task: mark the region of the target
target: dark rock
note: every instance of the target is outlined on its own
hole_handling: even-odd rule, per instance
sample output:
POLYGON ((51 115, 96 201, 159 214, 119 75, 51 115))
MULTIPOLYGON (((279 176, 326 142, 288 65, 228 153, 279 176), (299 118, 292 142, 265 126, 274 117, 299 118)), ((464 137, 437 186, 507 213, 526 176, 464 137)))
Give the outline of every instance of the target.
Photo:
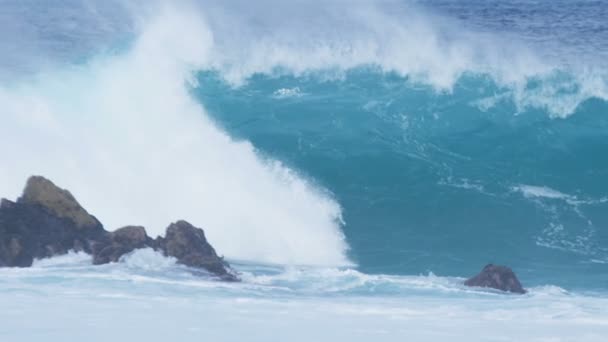
POLYGON ((491 264, 487 264, 479 274, 465 281, 465 286, 471 286, 491 288, 514 293, 522 294, 526 293, 514 272, 509 268, 505 266, 500 266, 491 264))
POLYGON ((0 202, 0 267, 28 267, 32 265, 33 260, 64 254, 72 250, 85 252, 93 255, 93 264, 101 264, 118 261, 120 257, 136 249, 149 248, 162 251, 165 255, 175 257, 179 263, 196 268, 202 268, 226 281, 234 281, 238 279, 225 261, 217 255, 212 246, 207 242, 203 230, 195 227, 184 221, 180 221, 169 226, 165 238, 150 239, 143 227, 130 226, 119 229, 111 233, 105 230, 100 222, 80 205, 69 191, 62 189, 43 177, 35 176, 29 179, 22 196, 15 202, 3 198, 0 202))
POLYGON ((23 194, 16 203, 3 198, 0 204, 0 265, 4 266, 21 267, 31 266, 33 260, 63 254, 73 249, 80 250, 90 253, 93 241, 103 240, 107 234, 100 222, 82 208, 70 193, 57 187, 51 182, 41 177, 31 177, 28 181, 23 194))
POLYGON ((84 230, 79 227, 70 219, 58 217, 42 206, 11 202, 5 200, 0 208, 0 265, 4 266, 21 267, 31 266, 33 260, 64 254, 71 250, 76 249, 91 253, 93 241, 102 241, 108 235, 101 225, 90 227, 84 230))
POLYGON ((93 264, 103 264, 111 262, 117 262, 120 258, 120 257, 137 249, 146 248, 155 248, 155 242, 147 235, 144 227, 136 226, 127 226, 110 233, 109 241, 105 244, 96 247, 93 251, 93 264))
POLYGON ((98 229, 102 226, 97 219, 91 215, 80 205, 69 191, 61 189, 50 181, 40 176, 31 176, 28 180, 22 196, 18 199, 18 203, 29 205, 38 205, 59 218, 71 220, 78 229, 98 229))
POLYGON ((13 206, 14 204, 15 203, 7 199, 3 198, 1 199, 0 200, 0 208, 9 208, 13 206))
POLYGON ((179 221, 172 224, 167 228, 165 238, 158 238, 158 245, 163 252, 167 256, 175 257, 179 263, 192 267, 202 268, 218 276, 224 280, 231 281, 237 281, 238 279, 225 261, 219 257, 213 247, 207 241, 203 230, 195 227, 185 221, 179 221))

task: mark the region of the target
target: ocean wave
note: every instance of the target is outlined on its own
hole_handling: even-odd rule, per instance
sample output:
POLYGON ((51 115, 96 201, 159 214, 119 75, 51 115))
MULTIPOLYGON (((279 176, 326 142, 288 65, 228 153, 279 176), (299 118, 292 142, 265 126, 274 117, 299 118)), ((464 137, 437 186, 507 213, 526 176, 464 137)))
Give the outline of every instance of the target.
MULTIPOLYGON (((97 51, 102 55, 125 49, 124 41, 128 39, 141 42, 143 38, 160 40, 172 35, 180 39, 167 39, 165 50, 156 52, 167 56, 175 49, 180 54, 173 54, 174 61, 180 61, 200 70, 214 70, 220 72, 224 80, 235 86, 243 85, 257 74, 277 75, 288 74, 297 76, 310 75, 330 79, 344 77, 344 72, 363 67, 372 67, 386 73, 395 73, 411 81, 430 86, 439 93, 451 93, 460 80, 472 75, 490 79, 501 89, 494 96, 478 99, 480 107, 491 109, 494 103, 507 99, 516 103, 519 113, 531 108, 544 110, 554 117, 566 117, 576 112, 580 105, 590 99, 608 100, 608 76, 604 64, 587 61, 580 65, 548 57, 523 42, 492 32, 476 31, 454 19, 431 11, 416 2, 372 1, 357 2, 346 7, 341 1, 314 1, 289 4, 273 1, 257 6, 240 2, 222 2, 215 0, 201 0, 178 4, 161 1, 146 2, 133 0, 125 4, 93 4, 81 11, 82 20, 93 23, 91 31, 76 33, 67 25, 54 28, 63 34, 98 43, 97 51), (107 47, 113 36, 119 48, 112 49, 107 47), (269 12, 266 6, 272 6, 276 12, 269 12), (189 38, 188 44, 180 45, 189 38)), ((49 45, 45 37, 31 36, 17 41, 6 33, 6 40, 16 46, 49 45)), ((63 56, 61 63, 83 60, 81 56, 63 56)), ((49 7, 49 15, 61 18, 58 10, 49 7)), ((18 30, 7 22, 4 31, 18 30)), ((43 51, 36 53, 53 56, 53 51, 43 51)), ((40 68, 47 68, 49 64, 38 61, 40 68)), ((31 56, 20 56, 23 61, 31 56)), ((133 44, 126 44, 126 49, 131 48, 133 44)))
MULTIPOLYGON (((19 340, 39 335, 67 338, 65 331, 56 327, 67 322, 87 322, 86 329, 78 325, 69 330, 70 336, 82 336, 94 341, 106 341, 137 327, 136 338, 144 338, 149 341, 161 341, 168 332, 185 340, 194 339, 241 340, 244 332, 254 340, 270 340, 277 337, 298 341, 325 340, 346 337, 351 341, 374 339, 391 341, 402 339, 405 334, 421 340, 434 340, 438 335, 432 327, 441 329, 440 336, 449 335, 452 340, 471 340, 470 330, 476 329, 487 336, 512 339, 541 340, 548 337, 602 341, 605 329, 607 296, 569 293, 555 286, 536 287, 523 297, 473 290, 469 293, 455 291, 447 293, 438 290, 427 296, 416 290, 420 285, 427 287, 429 283, 449 283, 453 281, 430 275, 404 280, 414 285, 412 291, 405 287, 400 295, 385 295, 380 287, 358 293, 349 288, 343 291, 349 295, 341 296, 339 291, 323 296, 322 290, 312 293, 296 288, 277 287, 266 283, 283 281, 266 278, 257 282, 226 283, 200 278, 180 276, 169 272, 153 275, 127 271, 123 262, 78 272, 56 269, 51 273, 41 268, 30 269, 28 274, 14 277, 10 269, 0 269, 0 294, 3 304, 4 320, 13 328, 2 331, 10 339, 19 340), (150 321, 158 322, 171 321, 170 325, 149 325, 150 321)), ((309 270, 316 275, 307 279, 309 271, 302 270, 300 275, 283 277, 300 284, 310 280, 327 283, 343 277, 366 278, 349 270, 309 270)), ((258 271, 268 272, 269 266, 259 265, 258 271)), ((250 270, 257 267, 249 265, 250 270)))
POLYGON ((608 100, 608 76, 602 64, 577 66, 550 59, 524 44, 493 33, 471 31, 452 19, 434 14, 413 3, 400 4, 372 2, 358 3, 345 7, 338 2, 319 3, 320 2, 290 4, 288 9, 285 5, 275 4, 283 10, 280 17, 265 14, 263 7, 253 8, 246 14, 230 6, 204 6, 200 11, 209 19, 209 26, 216 43, 211 47, 209 63, 205 68, 219 71, 224 80, 236 86, 242 85, 257 74, 275 75, 314 76, 323 79, 342 78, 347 71, 363 67, 375 68, 381 72, 398 74, 412 82, 430 86, 439 93, 451 93, 461 79, 472 76, 490 79, 500 90, 494 100, 489 99, 482 104, 487 109, 493 108, 492 103, 506 99, 515 103, 519 113, 531 108, 545 110, 550 116, 563 118, 575 113, 581 104, 590 99, 608 100), (228 28, 224 24, 225 20, 234 23, 228 28))
MULTIPOLYGON (((46 278, 50 284, 64 284, 78 279, 102 285, 107 282, 114 283, 111 287, 121 288, 123 283, 131 283, 141 286, 156 286, 169 285, 188 293, 188 289, 215 290, 227 291, 233 294, 245 294, 257 296, 283 296, 326 297, 345 296, 380 297, 437 296, 448 297, 452 296, 472 298, 502 298, 506 294, 495 290, 463 286, 465 278, 437 276, 431 272, 426 275, 415 275, 411 276, 376 274, 366 274, 351 268, 338 268, 267 265, 248 262, 230 261, 243 279, 242 283, 232 283, 218 282, 212 276, 206 277, 199 273, 193 274, 187 267, 176 264, 174 258, 167 257, 150 249, 139 249, 125 256, 119 262, 98 266, 92 265, 90 254, 74 252, 36 261, 32 268, 15 272, 11 269, 0 270, 9 279, 26 281, 27 283, 38 284, 46 278)), ((523 297, 566 296, 572 295, 563 288, 552 285, 529 287, 529 293, 523 297)))
POLYGON ((39 75, 35 80, 0 86, 0 102, 5 109, 0 127, 0 143, 16 146, 0 158, 3 165, 11 165, 10 169, 3 168, 0 188, 16 197, 20 190, 17 186, 31 174, 43 174, 72 190, 87 208, 111 229, 132 222, 146 226, 152 234, 162 234, 165 226, 177 219, 186 219, 204 228, 214 246, 227 256, 270 262, 306 264, 350 264, 346 255, 347 245, 341 230, 341 208, 329 192, 280 162, 260 155, 247 141, 235 141, 217 128, 200 105, 190 97, 188 85, 193 83, 192 73, 208 64, 214 39, 205 21, 196 13, 167 3, 152 17, 145 21, 141 33, 129 50, 120 54, 95 58, 84 65, 66 67, 39 75))
MULTIPOLYGON (((589 98, 606 98, 606 83, 602 71, 586 65, 583 72, 537 57, 536 52, 493 34, 457 29, 454 22, 409 5, 391 11, 392 5, 369 3, 344 7, 337 3, 280 5, 281 16, 261 13, 263 6, 244 11, 223 2, 208 2, 203 6, 163 2, 151 4, 133 3, 130 42, 115 49, 79 61, 62 60, 61 66, 22 78, 1 81, 0 102, 5 109, 0 130, 0 143, 11 147, 0 158, 1 163, 12 167, 0 169, 0 189, 16 198, 23 180, 33 172, 46 175, 69 189, 110 228, 132 223, 145 225, 152 234, 161 234, 168 223, 183 218, 203 227, 219 253, 233 258, 285 264, 353 265, 343 229, 350 224, 359 247, 366 247, 357 234, 378 227, 402 239, 389 243, 394 250, 415 249, 422 228, 444 226, 470 232, 496 226, 506 210, 498 201, 506 198, 495 183, 514 184, 527 200, 564 201, 579 208, 581 201, 602 203, 601 195, 570 194, 524 185, 534 181, 535 155, 542 154, 559 161, 558 147, 547 151, 541 140, 529 138, 537 133, 554 144, 584 141, 569 133, 576 122, 546 118, 569 117, 589 98), (460 220, 464 203, 476 193, 495 194, 478 206, 488 209, 484 223, 460 220), (529 175, 518 180, 506 174, 501 161, 510 158, 529 175), (202 71, 218 74, 218 91, 211 99, 199 95, 215 86, 200 76, 202 71), (298 101, 317 100, 308 107, 278 114, 299 94, 298 101), (449 185, 449 197, 432 199, 436 184, 449 185), (343 204, 349 204, 351 221, 345 222, 343 204), (441 220, 431 208, 442 211, 447 219, 441 220), (229 104, 218 101, 230 97, 229 104)), ((603 141, 592 112, 581 110, 581 125, 589 126, 591 142, 603 141)), ((541 203, 554 228, 563 222, 550 203, 541 203)), ((519 221, 513 223, 541 235, 545 221, 532 228, 519 221)), ((567 208, 582 219, 592 216, 577 209, 567 208)), ((455 244, 447 249, 465 251, 467 244, 455 244)), ((528 214, 526 205, 518 202, 516 208, 528 214)), ((396 257, 389 261, 398 273, 396 257)), ((365 258, 357 249, 352 256, 365 258)), ((580 155, 575 148, 566 155, 580 155)))
MULTIPOLYGON (((471 340, 471 336, 515 340, 605 340, 608 295, 602 287, 606 282, 606 187, 601 180, 605 177, 607 68, 585 57, 602 43, 572 55, 569 62, 547 57, 538 46, 469 25, 476 18, 461 21, 433 13, 422 5, 406 1, 258 1, 94 1, 64 0, 56 2, 7 0, 0 15, 0 44, 6 51, 0 58, 0 145, 7 147, 0 156, 0 194, 16 197, 24 180, 33 173, 46 175, 71 190, 86 208, 110 228, 143 223, 151 234, 161 234, 168 223, 182 218, 204 228, 211 243, 240 272, 243 282, 228 283, 215 280, 148 249, 136 251, 115 263, 93 266, 89 255, 77 253, 36 261, 32 268, 0 270, 1 334, 6 339, 106 340, 126 339, 227 340, 362 340, 471 340), (489 261, 511 265, 530 292, 522 296, 463 286, 465 277, 489 261), (56 329, 66 322, 82 322, 69 329, 56 329)), ((535 32, 524 30, 536 42, 535 32)), ((525 0, 523 5, 542 6, 525 0)))

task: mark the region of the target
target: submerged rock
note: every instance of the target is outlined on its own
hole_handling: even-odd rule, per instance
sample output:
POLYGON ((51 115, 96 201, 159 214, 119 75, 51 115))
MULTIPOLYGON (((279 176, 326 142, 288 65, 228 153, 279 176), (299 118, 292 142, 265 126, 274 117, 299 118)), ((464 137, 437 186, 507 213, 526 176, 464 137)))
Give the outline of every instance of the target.
POLYGON ((181 220, 169 226, 165 238, 160 237, 154 240, 148 236, 144 227, 132 226, 121 228, 113 232, 106 231, 101 223, 81 206, 70 192, 58 187, 50 181, 40 176, 34 176, 29 179, 22 196, 15 202, 4 199, 0 200, 0 267, 30 267, 34 260, 65 254, 70 250, 81 251, 92 254, 94 264, 102 264, 119 261, 120 257, 136 249, 149 248, 162 251, 165 255, 177 258, 178 262, 191 267, 204 269, 224 280, 233 281, 238 280, 226 262, 218 256, 206 239, 203 230, 181 220))
POLYGON ((482 287, 491 288, 514 293, 523 294, 527 292, 522 286, 516 275, 509 267, 490 264, 487 264, 479 274, 465 281, 465 285, 468 286, 482 287))
POLYGON ((185 221, 179 221, 172 224, 167 228, 165 238, 158 237, 157 241, 160 248, 166 256, 175 257, 179 263, 192 267, 203 268, 219 276, 224 280, 233 281, 239 280, 230 269, 228 264, 221 258, 217 254, 215 250, 207 241, 203 230, 195 227, 185 221))

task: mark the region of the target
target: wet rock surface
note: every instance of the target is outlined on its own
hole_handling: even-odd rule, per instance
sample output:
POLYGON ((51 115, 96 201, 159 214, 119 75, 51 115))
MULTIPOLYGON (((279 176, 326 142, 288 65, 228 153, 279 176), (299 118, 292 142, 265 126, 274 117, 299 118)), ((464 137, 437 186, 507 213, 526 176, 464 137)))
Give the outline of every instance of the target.
POLYGON ((80 205, 69 191, 62 189, 58 187, 50 181, 40 176, 31 176, 28 180, 22 196, 18 200, 19 203, 26 205, 38 206, 44 209, 54 216, 72 221, 77 228, 82 229, 98 229, 101 225, 99 221, 91 215, 80 205))
POLYGON ((83 251, 87 253, 92 253, 94 242, 105 240, 107 233, 100 224, 91 225, 84 229, 69 218, 56 216, 52 211, 40 205, 4 200, 0 208, 0 266, 19 267, 26 267, 31 266, 33 260, 64 254, 71 250, 83 251))
POLYGON ((215 250, 207 241, 203 230, 195 227, 185 221, 179 221, 172 224, 167 228, 165 238, 158 238, 159 247, 165 255, 177 258, 179 263, 192 267, 203 268, 213 273, 219 275, 223 280, 233 281, 238 280, 232 272, 230 272, 228 264, 221 258, 217 255, 215 250))
POLYGON ((509 267, 497 265, 487 264, 479 274, 465 281, 465 286, 492 288, 507 292, 522 294, 526 293, 526 291, 522 286, 516 275, 509 267))
POLYGON ((167 229, 166 237, 160 237, 153 239, 148 236, 144 227, 136 226, 127 226, 112 232, 106 231, 101 223, 81 206, 69 191, 62 189, 43 177, 35 176, 29 179, 22 196, 15 202, 5 199, 0 200, 0 267, 30 267, 34 260, 65 254, 71 250, 80 251, 93 255, 93 264, 103 264, 117 261, 124 255, 141 248, 151 248, 161 252, 167 256, 175 257, 178 262, 187 266, 204 270, 227 281, 239 280, 228 264, 218 256, 214 249, 207 241, 203 230, 195 227, 185 221, 179 221, 170 225, 167 229))
POLYGON ((111 262, 117 262, 122 256, 131 252, 137 249, 150 247, 154 249, 155 245, 154 240, 147 236, 145 228, 140 226, 128 226, 119 229, 111 233, 109 233, 108 238, 98 242, 98 244, 93 251, 93 264, 103 264, 111 262))

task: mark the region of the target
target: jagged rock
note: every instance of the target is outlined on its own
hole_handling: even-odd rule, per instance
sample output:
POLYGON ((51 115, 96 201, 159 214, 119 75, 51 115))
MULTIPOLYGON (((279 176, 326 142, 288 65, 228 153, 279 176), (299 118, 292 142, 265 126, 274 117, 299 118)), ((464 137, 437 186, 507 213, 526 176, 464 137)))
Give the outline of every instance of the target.
POLYGON ((225 280, 232 281, 238 280, 228 265, 223 259, 219 257, 214 249, 207 241, 203 230, 195 227, 185 221, 179 221, 172 224, 167 228, 165 238, 158 237, 158 245, 165 255, 175 257, 179 263, 192 267, 203 268, 225 280))
POLYGON ((140 226, 127 226, 110 233, 109 240, 105 245, 96 247, 93 253, 93 264, 103 264, 111 262, 117 262, 120 258, 120 257, 137 249, 150 247, 151 248, 155 248, 156 244, 146 233, 145 228, 140 226))
POLYGON ((490 264, 487 264, 479 274, 465 281, 465 286, 471 286, 492 288, 508 292, 523 294, 526 293, 515 274, 509 267, 490 264))
POLYGON ((71 220, 77 228, 97 228, 101 226, 98 220, 87 212, 76 200, 70 192, 58 187, 50 181, 40 176, 31 176, 28 180, 22 196, 18 199, 18 203, 32 205, 38 205, 44 208, 57 217, 71 220))
POLYGON ((91 253, 93 242, 103 240, 107 234, 101 225, 92 226, 85 230, 81 229, 70 219, 58 217, 45 208, 39 205, 33 205, 5 200, 0 207, 0 266, 25 267, 31 266, 34 259, 39 259, 67 253, 70 250, 76 249, 91 253))
POLYGON ((86 212, 68 191, 61 189, 42 177, 34 176, 29 179, 22 196, 15 202, 3 199, 0 204, 0 265, 6 266, 29 267, 35 259, 45 258, 66 253, 70 250, 81 250, 91 254, 93 242, 104 240, 108 234, 96 218, 86 212))
POLYGON ((43 177, 35 176, 29 179, 22 195, 16 202, 4 199, 0 200, 0 267, 28 267, 32 265, 33 260, 64 254, 71 250, 82 251, 93 255, 93 264, 101 264, 118 261, 122 255, 140 248, 151 248, 162 251, 165 255, 177 258, 178 262, 188 266, 207 270, 225 280, 232 281, 238 280, 226 262, 218 256, 212 246, 207 241, 203 231, 182 220, 168 227, 166 238, 159 237, 155 241, 149 237, 143 227, 133 226, 124 227, 111 233, 105 230, 100 222, 80 205, 69 191, 62 189, 43 177))

